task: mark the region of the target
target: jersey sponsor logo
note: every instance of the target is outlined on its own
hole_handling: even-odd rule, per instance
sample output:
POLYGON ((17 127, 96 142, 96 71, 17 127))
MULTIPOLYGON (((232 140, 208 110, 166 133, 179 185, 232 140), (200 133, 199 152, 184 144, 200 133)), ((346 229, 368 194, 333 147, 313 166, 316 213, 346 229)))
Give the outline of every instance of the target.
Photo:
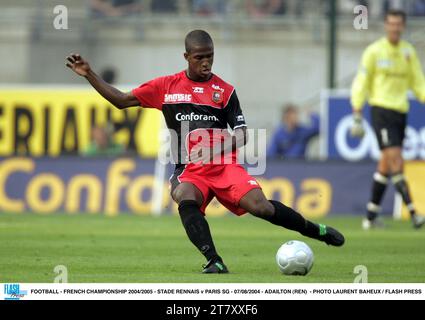
POLYGON ((192 94, 184 94, 179 93, 175 94, 165 94, 164 97, 164 101, 165 103, 170 102, 191 102, 192 100, 192 94))
POLYGON ((213 102, 218 103, 216 104, 223 102, 223 96, 221 91, 214 91, 212 97, 213 102))
POLYGON ((179 121, 219 121, 219 120, 216 116, 212 115, 204 115, 196 114, 193 112, 189 113, 191 114, 187 114, 177 113, 175 118, 179 121))
POLYGON ((203 94, 204 92, 204 88, 202 87, 192 87, 193 91, 193 93, 199 93, 203 94))
POLYGON ((391 60, 387 59, 380 59, 378 60, 377 61, 377 66, 381 68, 388 68, 392 66, 393 62, 391 60))

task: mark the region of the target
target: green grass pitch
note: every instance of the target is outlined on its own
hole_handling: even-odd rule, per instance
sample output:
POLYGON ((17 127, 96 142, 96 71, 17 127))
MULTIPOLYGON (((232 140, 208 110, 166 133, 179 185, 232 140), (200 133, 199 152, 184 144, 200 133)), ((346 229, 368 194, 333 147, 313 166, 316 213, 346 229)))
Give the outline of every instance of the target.
POLYGON ((48 216, 2 213, 0 217, 0 282, 53 282, 55 275, 53 270, 56 265, 65 265, 68 269, 68 282, 140 283, 149 282, 235 282, 240 283, 260 282, 264 283, 307 282, 352 282, 356 276, 353 272, 355 265, 365 265, 368 269, 368 282, 425 282, 425 230, 413 230, 408 222, 396 222, 388 220, 389 227, 385 230, 364 232, 360 228, 360 218, 328 218, 321 221, 342 230, 346 237, 346 245, 341 248, 329 247, 320 242, 302 237, 296 233, 272 225, 252 217, 236 217, 208 218, 218 250, 232 273, 223 275, 204 275, 200 273, 204 259, 187 239, 178 217, 172 216, 155 217, 126 215, 110 218, 99 215, 68 215, 60 214, 48 216), (302 240, 310 245, 315 255, 315 262, 311 273, 306 276, 284 276, 279 272, 275 263, 275 253, 281 244, 292 239, 302 240))

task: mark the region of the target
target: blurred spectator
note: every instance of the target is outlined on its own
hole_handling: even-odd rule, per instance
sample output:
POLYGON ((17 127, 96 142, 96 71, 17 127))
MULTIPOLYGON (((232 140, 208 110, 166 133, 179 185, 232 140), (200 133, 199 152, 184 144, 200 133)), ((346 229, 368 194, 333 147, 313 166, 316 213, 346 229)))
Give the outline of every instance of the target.
POLYGON ((299 121, 297 108, 294 105, 290 104, 283 108, 282 122, 274 133, 267 151, 267 157, 276 158, 304 158, 308 141, 319 133, 319 116, 316 114, 311 114, 311 123, 309 126, 301 125, 299 121))
POLYGON ((123 154, 125 150, 123 146, 120 144, 113 142, 111 135, 111 129, 97 126, 92 129, 91 136, 92 141, 83 152, 83 156, 117 156, 123 154))
POLYGON ((173 13, 177 12, 178 7, 177 6, 177 0, 151 0, 151 8, 152 12, 157 13, 173 13))
POLYGON ((305 0, 299 0, 295 2, 294 6, 294 10, 295 16, 299 18, 303 17, 305 8, 305 0))
POLYGON ((284 15, 287 9, 287 5, 285 0, 246 0, 246 6, 248 14, 253 17, 261 17, 273 15, 284 15))
POLYGON ((94 17, 118 17, 127 16, 135 14, 139 14, 142 10, 141 4, 139 0, 90 0, 90 6, 91 12, 94 17))
POLYGON ((217 14, 225 14, 227 10, 227 6, 229 5, 229 1, 221 0, 192 0, 192 9, 194 13, 199 15, 206 16, 217 14))
POLYGON ((410 11, 412 16, 425 16, 425 0, 415 0, 412 4, 411 9, 410 11))

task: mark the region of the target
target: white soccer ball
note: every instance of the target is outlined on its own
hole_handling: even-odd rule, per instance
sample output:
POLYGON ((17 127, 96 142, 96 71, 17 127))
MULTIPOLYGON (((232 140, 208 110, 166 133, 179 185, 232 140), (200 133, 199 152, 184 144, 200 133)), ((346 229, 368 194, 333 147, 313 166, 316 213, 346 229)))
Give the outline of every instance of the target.
POLYGON ((314 256, 312 251, 310 247, 305 243, 300 241, 292 240, 283 244, 278 250, 276 256, 276 261, 281 272, 286 275, 304 275, 308 274, 311 269, 313 265, 314 260, 314 256))

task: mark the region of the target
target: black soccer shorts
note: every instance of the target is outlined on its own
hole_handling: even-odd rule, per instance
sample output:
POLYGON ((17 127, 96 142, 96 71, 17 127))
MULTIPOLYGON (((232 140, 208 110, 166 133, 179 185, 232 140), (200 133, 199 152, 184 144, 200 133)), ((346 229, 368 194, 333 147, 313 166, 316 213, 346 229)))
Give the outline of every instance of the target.
POLYGON ((405 131, 407 123, 407 115, 403 113, 376 106, 371 108, 371 114, 372 126, 375 132, 381 150, 386 148, 391 147, 397 146, 402 147, 405 135, 405 131))

